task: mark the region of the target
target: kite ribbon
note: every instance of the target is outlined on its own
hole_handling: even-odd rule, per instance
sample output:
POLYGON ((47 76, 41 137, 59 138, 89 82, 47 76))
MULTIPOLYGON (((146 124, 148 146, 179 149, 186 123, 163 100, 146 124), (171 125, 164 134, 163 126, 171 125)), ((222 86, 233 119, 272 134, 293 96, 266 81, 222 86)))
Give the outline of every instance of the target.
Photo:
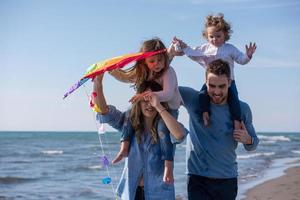
POLYGON ((110 71, 116 69, 121 68, 130 63, 134 61, 137 61, 166 51, 166 48, 161 50, 150 52, 142 52, 124 55, 112 58, 96 63, 92 65, 88 68, 86 73, 83 78, 82 78, 75 84, 64 94, 63 99, 64 99, 73 92, 86 82, 91 78, 93 78, 98 75, 103 73, 106 71, 110 71))

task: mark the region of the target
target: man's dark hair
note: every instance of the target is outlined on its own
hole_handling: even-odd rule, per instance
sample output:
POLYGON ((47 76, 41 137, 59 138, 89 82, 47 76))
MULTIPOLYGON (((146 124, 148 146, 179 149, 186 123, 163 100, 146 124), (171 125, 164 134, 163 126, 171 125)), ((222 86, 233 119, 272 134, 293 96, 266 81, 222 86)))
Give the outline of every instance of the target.
POLYGON ((216 60, 215 60, 208 64, 206 71, 206 79, 208 74, 208 73, 212 73, 218 76, 224 75, 230 79, 230 68, 228 62, 221 60, 222 59, 218 59, 216 60))

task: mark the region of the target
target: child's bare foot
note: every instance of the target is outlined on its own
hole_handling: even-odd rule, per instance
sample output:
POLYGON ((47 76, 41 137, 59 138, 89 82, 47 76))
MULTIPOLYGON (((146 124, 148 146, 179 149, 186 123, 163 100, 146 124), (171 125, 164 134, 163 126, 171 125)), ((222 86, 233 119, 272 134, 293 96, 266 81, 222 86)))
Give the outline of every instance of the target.
POLYGON ((121 144, 120 150, 117 155, 112 161, 112 164, 114 164, 118 162, 123 159, 123 158, 128 156, 128 152, 129 146, 130 145, 129 141, 122 141, 121 144))
POLYGON ((126 155, 122 152, 120 151, 117 155, 112 161, 112 164, 114 164, 120 161, 125 157, 127 157, 127 155, 126 155))
POLYGON ((170 184, 174 183, 173 170, 173 162, 171 161, 165 160, 165 165, 164 172, 163 181, 168 184, 170 184))
POLYGON ((236 120, 234 120, 234 130, 238 130, 242 129, 242 123, 240 121, 236 120))
POLYGON ((207 112, 203 112, 202 116, 203 114, 203 121, 205 126, 207 127, 209 124, 209 118, 210 120, 209 113, 207 112))

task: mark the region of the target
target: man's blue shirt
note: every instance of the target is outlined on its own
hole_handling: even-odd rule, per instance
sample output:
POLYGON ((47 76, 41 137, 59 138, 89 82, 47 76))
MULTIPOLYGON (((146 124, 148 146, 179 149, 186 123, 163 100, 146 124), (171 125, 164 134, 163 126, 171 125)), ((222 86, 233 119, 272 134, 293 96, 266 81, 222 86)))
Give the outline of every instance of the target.
MULTIPOLYGON (((208 127, 204 126, 199 104, 199 93, 200 92, 188 87, 179 87, 179 90, 183 99, 184 106, 189 114, 189 127, 190 131, 187 137, 186 159, 187 163, 187 173, 190 174, 214 178, 234 178, 238 176, 237 168, 236 155, 235 151, 238 144, 233 137, 233 121, 230 113, 228 104, 219 105, 211 103, 210 106, 210 123, 208 127)), ((249 145, 244 145, 244 148, 248 151, 255 150, 259 142, 254 128, 252 124, 252 113, 247 103, 240 102, 242 114, 242 119, 244 122, 249 135, 253 138, 253 144, 249 145)))

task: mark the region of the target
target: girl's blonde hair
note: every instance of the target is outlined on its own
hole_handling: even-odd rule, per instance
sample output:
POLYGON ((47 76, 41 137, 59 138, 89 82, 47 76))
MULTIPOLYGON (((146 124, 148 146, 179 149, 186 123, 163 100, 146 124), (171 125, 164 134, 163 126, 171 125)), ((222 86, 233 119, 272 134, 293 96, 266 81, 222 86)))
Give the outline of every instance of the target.
MULTIPOLYGON (((130 83, 134 83, 135 88, 137 88, 145 81, 149 81, 150 73, 150 69, 146 66, 145 61, 145 59, 144 59, 137 61, 133 66, 125 70, 119 69, 110 72, 110 74, 120 81, 130 83)), ((164 49, 166 48, 165 46, 159 38, 154 38, 143 42, 139 52, 150 52, 164 49)), ((160 77, 167 69, 169 65, 169 60, 167 52, 165 50, 165 52, 158 54, 164 61, 164 68, 159 72, 153 74, 155 75, 152 77, 152 81, 160 77)))
MULTIPOLYGON (((142 135, 145 129, 144 124, 144 116, 141 110, 140 103, 142 101, 140 101, 136 103, 133 103, 132 108, 130 114, 130 120, 138 143, 142 142, 141 141, 142 135)), ((145 91, 149 89, 152 91, 158 91, 162 90, 162 87, 157 82, 153 81, 144 81, 137 89, 137 94, 143 93, 145 91)), ((153 120, 153 122, 151 128, 151 139, 152 143, 157 143, 158 141, 157 126, 160 118, 158 114, 157 113, 153 120)), ((167 108, 167 104, 166 103, 162 103, 163 106, 167 108)))
POLYGON ((229 23, 224 20, 224 15, 221 13, 217 15, 209 15, 206 17, 205 26, 204 30, 203 30, 202 34, 204 38, 208 39, 207 34, 206 28, 207 29, 209 27, 216 27, 217 31, 223 31, 225 35, 225 41, 227 41, 229 40, 232 33, 231 26, 229 23))

